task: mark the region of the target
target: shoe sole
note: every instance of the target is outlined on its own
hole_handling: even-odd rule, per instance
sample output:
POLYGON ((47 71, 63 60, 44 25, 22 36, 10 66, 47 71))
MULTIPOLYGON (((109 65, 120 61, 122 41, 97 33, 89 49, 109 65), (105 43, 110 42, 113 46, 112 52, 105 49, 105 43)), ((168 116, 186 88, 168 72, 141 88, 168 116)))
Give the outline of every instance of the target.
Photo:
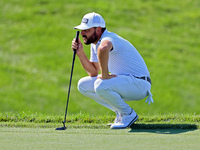
POLYGON ((124 129, 131 126, 136 120, 137 122, 138 116, 137 114, 136 117, 125 127, 113 127, 110 129, 124 129))
POLYGON ((107 126, 110 126, 114 123, 108 123, 107 126))

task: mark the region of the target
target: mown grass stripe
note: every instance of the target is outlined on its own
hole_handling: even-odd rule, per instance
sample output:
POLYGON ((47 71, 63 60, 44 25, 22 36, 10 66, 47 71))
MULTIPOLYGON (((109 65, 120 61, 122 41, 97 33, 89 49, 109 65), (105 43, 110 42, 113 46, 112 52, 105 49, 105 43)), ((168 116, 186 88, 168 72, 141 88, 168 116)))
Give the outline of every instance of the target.
MULTIPOLYGON (((136 123, 129 128, 131 129, 167 129, 198 129, 200 128, 200 124, 190 124, 192 123, 177 124, 161 123, 163 124, 157 123, 150 124, 140 123, 136 123)), ((39 123, 21 122, 1 122, 0 125, 0 127, 15 127, 32 128, 55 128, 60 127, 63 125, 60 123, 39 123)), ((67 128, 80 128, 97 129, 109 129, 109 125, 108 127, 107 124, 103 123, 102 124, 86 123, 70 123, 66 124, 67 128)))

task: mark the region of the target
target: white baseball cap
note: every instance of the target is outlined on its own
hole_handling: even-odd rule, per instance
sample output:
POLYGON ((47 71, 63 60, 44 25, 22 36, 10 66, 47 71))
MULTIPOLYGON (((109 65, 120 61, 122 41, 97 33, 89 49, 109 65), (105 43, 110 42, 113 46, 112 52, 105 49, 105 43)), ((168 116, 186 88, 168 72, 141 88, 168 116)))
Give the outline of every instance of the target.
POLYGON ((76 29, 84 30, 94 27, 100 27, 105 28, 106 26, 105 27, 105 22, 102 16, 94 12, 93 13, 89 13, 85 15, 82 19, 82 20, 81 24, 73 28, 76 29))

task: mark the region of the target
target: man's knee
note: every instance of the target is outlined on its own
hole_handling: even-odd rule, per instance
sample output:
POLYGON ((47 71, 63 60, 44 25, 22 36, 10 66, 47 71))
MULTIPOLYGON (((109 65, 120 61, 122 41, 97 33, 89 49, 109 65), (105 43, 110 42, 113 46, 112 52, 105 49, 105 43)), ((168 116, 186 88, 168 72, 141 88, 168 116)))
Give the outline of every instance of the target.
POLYGON ((86 84, 88 83, 86 83, 84 78, 81 78, 78 82, 77 87, 79 92, 82 93, 87 91, 86 86, 87 88, 86 84))
POLYGON ((84 93, 89 91, 92 92, 94 91, 94 83, 96 79, 95 77, 91 77, 87 76, 88 77, 84 77, 79 80, 78 83, 77 87, 80 93, 84 93))

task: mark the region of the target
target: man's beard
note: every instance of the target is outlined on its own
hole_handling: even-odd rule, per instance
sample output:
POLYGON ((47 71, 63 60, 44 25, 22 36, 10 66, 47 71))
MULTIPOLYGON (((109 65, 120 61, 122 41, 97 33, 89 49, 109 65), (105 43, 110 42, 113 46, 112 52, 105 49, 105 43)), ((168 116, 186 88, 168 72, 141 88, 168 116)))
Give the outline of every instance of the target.
POLYGON ((81 37, 85 37, 87 39, 84 43, 87 45, 91 44, 92 43, 96 42, 97 38, 96 31, 94 31, 94 33, 89 37, 88 37, 84 35, 81 37))

